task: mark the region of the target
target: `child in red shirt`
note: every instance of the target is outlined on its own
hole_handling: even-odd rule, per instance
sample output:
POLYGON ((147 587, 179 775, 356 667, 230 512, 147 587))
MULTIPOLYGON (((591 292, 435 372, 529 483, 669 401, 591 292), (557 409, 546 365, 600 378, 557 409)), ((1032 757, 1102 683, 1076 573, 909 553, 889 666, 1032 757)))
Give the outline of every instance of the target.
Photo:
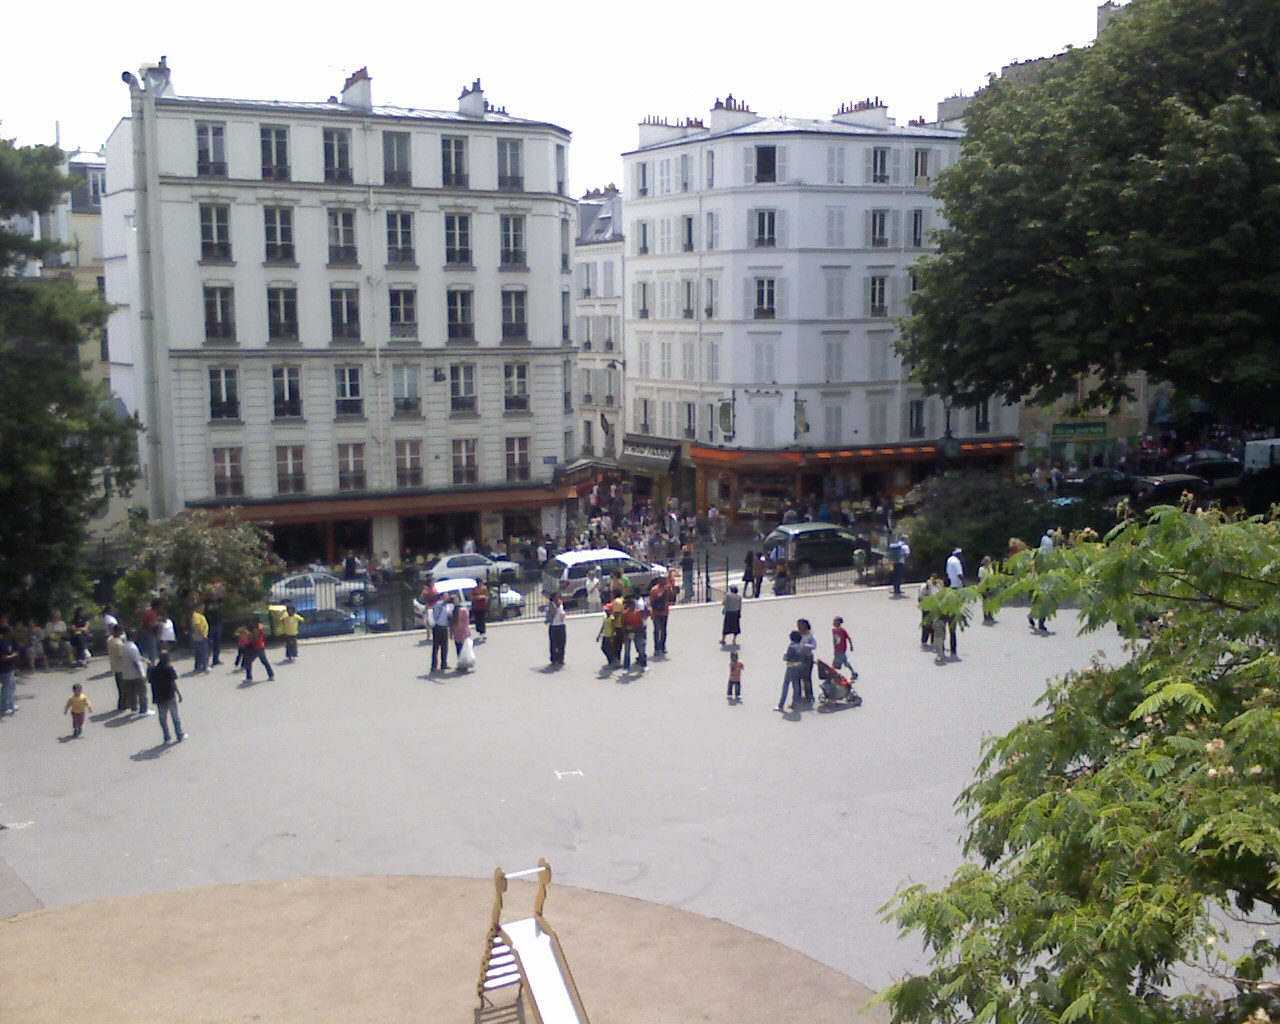
POLYGON ((852 669, 847 653, 852 649, 850 634, 843 627, 843 618, 838 616, 833 619, 832 630, 834 655, 833 660, 833 667, 838 670, 844 667, 852 669))

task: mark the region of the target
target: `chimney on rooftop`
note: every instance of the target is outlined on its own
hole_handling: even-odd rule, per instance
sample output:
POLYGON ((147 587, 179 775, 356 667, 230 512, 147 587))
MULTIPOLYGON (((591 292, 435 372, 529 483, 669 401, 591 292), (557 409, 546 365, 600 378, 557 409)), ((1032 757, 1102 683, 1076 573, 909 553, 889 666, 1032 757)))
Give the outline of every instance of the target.
POLYGON ((167 65, 167 57, 162 56, 157 64, 144 64, 139 70, 147 91, 152 93, 157 97, 173 96, 174 92, 171 81, 170 70, 167 65))
POLYGON ((712 133, 732 130, 754 122, 760 118, 752 111, 744 101, 737 100, 730 94, 722 100, 717 98, 710 112, 709 129, 712 133))
POLYGON ((895 125, 895 120, 889 117, 887 105, 878 96, 873 99, 869 98, 852 103, 842 103, 833 120, 840 123, 876 128, 887 128, 895 125))
POLYGON ((469 89, 465 87, 459 97, 458 110, 459 114, 470 117, 483 117, 487 110, 487 106, 481 85, 481 80, 477 78, 469 89))
POLYGON ((347 78, 343 87, 341 101, 343 105, 365 110, 372 110, 371 80, 366 67, 362 67, 347 78))

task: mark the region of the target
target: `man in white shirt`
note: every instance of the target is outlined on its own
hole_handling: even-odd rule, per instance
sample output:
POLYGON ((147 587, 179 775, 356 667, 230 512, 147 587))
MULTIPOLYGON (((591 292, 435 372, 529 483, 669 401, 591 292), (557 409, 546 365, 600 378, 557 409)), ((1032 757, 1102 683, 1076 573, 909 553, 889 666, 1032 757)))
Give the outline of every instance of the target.
POLYGON ((949 587, 956 589, 963 587, 963 566, 960 556, 963 550, 957 546, 947 559, 945 568, 949 587))
POLYGON ((1039 546, 1039 554, 1044 555, 1049 555, 1053 550, 1054 546, 1054 542, 1051 529, 1046 528, 1045 532, 1041 539, 1039 546))

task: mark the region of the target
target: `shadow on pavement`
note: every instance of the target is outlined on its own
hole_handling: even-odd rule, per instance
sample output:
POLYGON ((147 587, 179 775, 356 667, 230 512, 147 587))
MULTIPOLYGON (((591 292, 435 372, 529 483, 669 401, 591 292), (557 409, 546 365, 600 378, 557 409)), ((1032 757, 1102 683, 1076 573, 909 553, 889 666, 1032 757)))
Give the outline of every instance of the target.
POLYGON ((156 746, 142 750, 130 756, 131 760, 138 761, 154 760, 160 758, 170 750, 170 744, 162 743, 156 746))

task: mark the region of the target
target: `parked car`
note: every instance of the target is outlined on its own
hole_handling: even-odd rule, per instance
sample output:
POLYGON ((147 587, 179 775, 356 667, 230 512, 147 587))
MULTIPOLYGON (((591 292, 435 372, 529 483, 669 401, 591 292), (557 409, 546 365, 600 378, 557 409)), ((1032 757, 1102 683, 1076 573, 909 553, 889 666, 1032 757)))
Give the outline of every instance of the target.
POLYGON ((1238 486, 1243 474, 1243 463, 1233 456, 1209 461, 1205 461, 1195 464, 1194 475, 1207 480, 1215 493, 1231 490, 1238 486))
POLYGON ((1194 503, 1199 507, 1209 503, 1211 487, 1208 481, 1200 477, 1182 473, 1173 473, 1154 476, 1133 477, 1131 496, 1134 505, 1139 508, 1147 508, 1158 505, 1177 505, 1184 492, 1190 492, 1194 497, 1194 503))
POLYGON ((1060 496, 1073 496, 1100 499, 1129 494, 1132 488, 1132 476, 1120 470, 1100 468, 1066 477, 1060 484, 1059 490, 1060 496))
POLYGON ((1207 464, 1234 459, 1227 453, 1211 449, 1200 449, 1190 452, 1184 452, 1174 457, 1171 461, 1177 471, 1201 476, 1200 469, 1207 464))
POLYGON ((391 625, 385 615, 378 609, 363 607, 356 610, 335 607, 319 608, 306 603, 294 606, 304 621, 300 624, 298 635, 300 639, 353 634, 361 629, 371 632, 387 632, 391 625))
POLYGON ((328 573, 316 572, 305 572, 284 577, 276 581, 270 588, 270 595, 273 601, 290 602, 299 607, 304 603, 314 608, 332 607, 339 604, 363 605, 368 597, 378 592, 376 586, 366 578, 346 580, 328 573))
POLYGON ((1280 438, 1269 438, 1246 442, 1243 463, 1244 472, 1249 473, 1260 472, 1280 464, 1280 438))
POLYGON ((620 569, 637 591, 649 589, 656 578, 666 575, 666 567, 658 564, 643 564, 625 551, 618 549, 593 549, 565 552, 549 559, 544 568, 543 589, 545 594, 559 592, 567 605, 579 605, 586 602, 586 581, 589 571, 594 567, 604 587, 615 569, 620 569))
POLYGON ((516 562, 492 559, 479 553, 458 553, 443 556, 425 569, 425 573, 430 573, 438 583, 447 580, 465 578, 476 580, 515 582, 519 576, 522 567, 516 562))
MULTIPOLYGON (((525 595, 505 582, 490 590, 489 619, 523 617, 526 601, 525 595)), ((458 600, 470 611, 472 593, 478 582, 473 578, 460 577, 437 583, 436 589, 442 595, 452 592, 458 595, 458 600)), ((412 602, 418 626, 427 607, 416 598, 412 602)))
POLYGON ((850 568, 865 558, 865 565, 871 565, 883 558, 883 553, 873 550, 871 543, 867 538, 833 524, 816 522, 782 524, 765 537, 763 544, 767 562, 771 567, 777 562, 777 552, 790 563, 795 575, 808 575, 816 570, 850 568), (855 556, 858 551, 864 552, 863 556, 855 556))

